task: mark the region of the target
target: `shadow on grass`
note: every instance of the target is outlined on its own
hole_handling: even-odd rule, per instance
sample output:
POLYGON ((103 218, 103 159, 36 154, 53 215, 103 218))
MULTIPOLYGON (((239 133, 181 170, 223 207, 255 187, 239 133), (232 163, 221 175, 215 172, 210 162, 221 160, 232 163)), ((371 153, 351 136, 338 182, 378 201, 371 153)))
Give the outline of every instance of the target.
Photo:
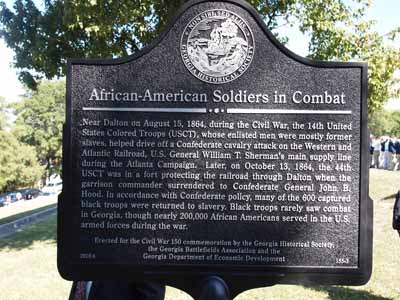
POLYGON ((334 300, 393 300, 393 298, 389 298, 380 296, 379 295, 375 295, 367 291, 353 289, 348 287, 330 286, 303 286, 306 288, 314 290, 320 292, 324 292, 328 293, 329 298, 327 299, 334 300))
POLYGON ((26 248, 30 248, 35 242, 44 242, 48 244, 56 244, 56 216, 54 215, 47 219, 39 222, 32 225, 19 230, 13 234, 6 237, 0 238, 0 251, 5 250, 21 250, 26 248))

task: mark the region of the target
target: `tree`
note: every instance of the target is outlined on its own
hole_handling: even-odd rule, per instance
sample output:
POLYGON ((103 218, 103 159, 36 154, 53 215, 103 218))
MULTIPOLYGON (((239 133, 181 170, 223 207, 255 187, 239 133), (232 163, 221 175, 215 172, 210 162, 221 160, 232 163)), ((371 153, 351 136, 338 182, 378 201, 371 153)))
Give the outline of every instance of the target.
MULTIPOLYGON (((45 1, 45 11, 40 11, 32 0, 16 0, 12 10, 6 7, 5 2, 0 2, 0 37, 4 38, 8 46, 16 52, 14 66, 20 70, 20 79, 31 88, 36 88, 36 81, 44 76, 48 79, 65 75, 66 58, 84 58, 119 57, 134 53, 144 45, 149 43, 160 31, 186 0, 161 0, 157 1, 147 0, 132 1, 128 0, 122 1, 65 1, 61 0, 45 1)), ((251 3, 257 7, 262 15, 269 18, 269 26, 273 27, 277 25, 276 20, 277 16, 283 16, 295 1, 282 1, 270 0, 266 1, 252 0, 251 3)))
POLYGON ((377 137, 388 135, 400 138, 400 111, 380 111, 373 115, 373 116, 369 121, 369 127, 373 135, 377 137))
POLYGON ((34 147, 20 143, 10 132, 0 131, 0 191, 11 191, 20 188, 33 186, 39 181, 43 174, 43 169, 37 161, 36 154, 34 147))
POLYGON ((0 97, 0 178, 0 191, 11 190, 15 190, 16 188, 29 187, 35 185, 41 177, 43 173, 43 169, 39 164, 36 157, 36 152, 34 147, 22 144, 6 129, 7 119, 7 115, 6 111, 8 108, 4 98, 0 97))
POLYGON ((7 124, 7 115, 6 113, 7 105, 6 101, 4 97, 0 97, 0 130, 4 130, 7 124))
POLYGON ((355 60, 368 62, 368 93, 369 115, 371 118, 373 114, 382 110, 387 99, 400 96, 400 90, 398 85, 395 85, 400 81, 394 77, 394 72, 400 68, 400 46, 395 47, 393 42, 397 38, 400 31, 400 27, 396 28, 384 35, 379 35, 373 28, 375 21, 367 21, 362 18, 365 13, 368 6, 369 2, 360 0, 358 8, 352 10, 343 3, 339 1, 310 1, 302 0, 303 5, 298 6, 296 10, 296 14, 301 21, 300 29, 303 33, 307 33, 311 36, 309 48, 311 58, 321 60, 337 60, 346 61, 355 60))
POLYGON ((65 86, 65 81, 53 81, 55 82, 43 81, 38 87, 37 91, 27 90, 25 97, 14 105, 14 107, 17 117, 14 130, 14 133, 21 142, 35 147, 39 160, 45 166, 49 176, 60 172, 62 149, 61 151, 62 139, 62 127, 64 118, 65 86))
MULTIPOLYGON (((63 76, 66 70, 66 58, 76 58, 121 57, 135 52, 150 41, 157 35, 185 1, 181 0, 94 1, 78 0, 62 0, 44 1, 45 5, 44 10, 39 10, 32 0, 16 0, 12 11, 4 3, 0 1, 0 35, 15 52, 14 66, 20 70, 20 79, 31 88, 36 88, 36 81, 42 77, 51 78, 63 76)), ((399 48, 391 47, 385 44, 385 40, 393 38, 398 34, 398 29, 384 36, 380 36, 372 30, 373 22, 362 21, 371 0, 248 0, 258 11, 265 21, 269 29, 278 35, 277 27, 299 25, 302 32, 310 36, 310 57, 327 60, 357 60, 368 61, 370 67, 369 78, 369 107, 371 115, 382 107, 390 94, 399 94, 398 90, 392 93, 391 88, 394 69, 399 68, 399 48)), ((279 39, 286 41, 284 36, 279 39)))

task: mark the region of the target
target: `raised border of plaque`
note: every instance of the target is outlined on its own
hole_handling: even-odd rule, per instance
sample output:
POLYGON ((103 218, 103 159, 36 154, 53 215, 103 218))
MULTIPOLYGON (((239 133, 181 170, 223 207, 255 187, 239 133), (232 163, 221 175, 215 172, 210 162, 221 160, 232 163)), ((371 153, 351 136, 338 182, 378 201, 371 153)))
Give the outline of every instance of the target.
MULTIPOLYGON (((60 274, 68 280, 120 279, 142 281, 146 280, 157 281, 179 288, 193 295, 199 282, 210 276, 218 276, 224 279, 230 287, 232 294, 236 295, 247 289, 278 284, 335 284, 358 285, 366 283, 370 278, 372 266, 372 202, 368 196, 368 182, 369 162, 367 120, 367 65, 363 63, 351 63, 314 61, 298 56, 283 46, 269 31, 255 9, 244 1, 234 0, 211 1, 207 0, 195 0, 184 5, 162 34, 158 37, 147 47, 135 54, 126 58, 112 59, 74 59, 68 60, 67 80, 67 103, 66 120, 63 133, 63 191, 59 198, 58 211, 58 266, 60 274), (71 191, 72 181, 72 160, 71 145, 73 132, 71 132, 72 105, 71 101, 72 97, 71 93, 72 87, 71 76, 74 66, 83 65, 103 66, 120 65, 133 61, 148 53, 161 42, 183 14, 192 7, 205 2, 215 3, 223 8, 226 3, 236 5, 247 12, 256 22, 273 45, 289 58, 306 66, 335 69, 348 68, 355 68, 361 71, 361 96, 360 103, 361 109, 360 132, 360 158, 359 231, 358 268, 342 268, 282 267, 278 268, 258 266, 212 265, 149 265, 115 264, 110 265, 74 263, 71 254, 79 240, 69 228, 70 221, 80 217, 73 214, 75 210, 69 200, 75 196, 71 191)), ((245 72, 251 72, 248 68, 245 72)))

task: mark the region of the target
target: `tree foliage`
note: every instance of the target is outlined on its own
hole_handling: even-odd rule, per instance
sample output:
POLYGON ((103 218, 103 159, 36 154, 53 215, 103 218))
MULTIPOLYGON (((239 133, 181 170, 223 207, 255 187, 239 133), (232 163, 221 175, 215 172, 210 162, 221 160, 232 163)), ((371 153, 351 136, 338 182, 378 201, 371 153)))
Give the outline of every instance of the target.
MULTIPOLYGON (((65 75, 66 58, 97 58, 126 56, 135 52, 144 45, 149 43, 162 29, 167 22, 186 1, 182 0, 167 0, 152 1, 148 0, 128 1, 80 1, 65 1, 61 0, 45 1, 45 7, 44 11, 39 10, 31 0, 16 0, 12 9, 7 7, 4 2, 0 2, 0 36, 4 38, 8 46, 15 51, 15 67, 21 70, 20 79, 31 88, 36 88, 36 80, 44 76, 49 79, 65 75)), ((294 1, 258 0, 251 0, 251 4, 257 7, 262 15, 269 18, 269 27, 277 26, 276 17, 285 15, 294 1)))
POLYGON ((370 1, 358 0, 359 5, 352 9, 340 1, 303 1, 304 5, 300 5, 297 9, 298 16, 301 20, 300 30, 311 35, 309 47, 310 57, 318 60, 363 61, 368 62, 368 75, 369 115, 371 116, 382 109, 387 99, 400 96, 400 90, 396 84, 399 80, 394 77, 394 72, 400 68, 400 46, 394 47, 394 42, 400 32, 400 26, 382 36, 374 30, 375 21, 363 19, 370 1))
MULTIPOLYGON (((33 0, 16 0, 12 9, 0 1, 0 36, 4 38, 8 46, 16 52, 14 64, 20 71, 20 79, 31 88, 36 88, 36 81, 43 77, 50 78, 64 76, 67 58, 78 58, 121 57, 133 53, 150 42, 161 30, 186 0, 150 0, 124 1, 50 0, 44 1, 44 9, 37 8, 33 0)), ((367 61, 369 65, 369 114, 379 111, 389 96, 400 92, 391 89, 394 70, 400 66, 399 49, 386 44, 386 40, 395 37, 399 30, 397 29, 385 36, 381 36, 373 30, 373 22, 363 20, 371 0, 248 0, 258 11, 264 19, 269 29, 277 35, 279 26, 298 26, 302 32, 310 36, 309 50, 311 58, 327 60, 350 60, 367 61)), ((282 35, 281 40, 286 40, 282 35)))
POLYGON ((395 137, 400 138, 400 111, 380 111, 373 115, 373 117, 369 121, 369 127, 373 135, 377 137, 389 135, 395 137))
POLYGON ((40 163, 46 166, 49 175, 60 172, 61 162, 62 126, 64 118, 65 86, 65 81, 53 81, 55 82, 43 81, 38 87, 37 91, 27 90, 25 97, 14 105, 14 107, 17 117, 14 130, 14 134, 18 138, 20 142, 33 146, 36 150, 40 163))
POLYGON ((6 101, 4 97, 0 97, 0 130, 4 130, 7 124, 7 117, 6 113, 7 105, 6 101))
POLYGON ((19 188, 30 187, 34 186, 40 179, 43 174, 43 167, 38 163, 34 147, 20 143, 10 132, 0 131, 0 191, 11 191, 19 188))
POLYGON ((42 176, 43 170, 36 158, 36 152, 34 148, 19 142, 12 133, 7 130, 7 115, 6 110, 9 108, 4 99, 0 97, 0 178, 0 192, 14 190, 17 188, 28 187, 34 186, 42 176))

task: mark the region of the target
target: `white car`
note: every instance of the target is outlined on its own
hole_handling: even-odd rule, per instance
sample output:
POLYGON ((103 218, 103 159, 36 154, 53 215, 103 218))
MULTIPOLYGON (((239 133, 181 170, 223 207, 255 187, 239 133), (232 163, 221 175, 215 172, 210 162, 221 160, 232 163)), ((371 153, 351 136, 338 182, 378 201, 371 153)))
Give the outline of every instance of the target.
POLYGON ((42 188, 42 193, 47 194, 57 194, 61 193, 62 189, 62 181, 58 182, 51 182, 47 184, 47 185, 42 188))

